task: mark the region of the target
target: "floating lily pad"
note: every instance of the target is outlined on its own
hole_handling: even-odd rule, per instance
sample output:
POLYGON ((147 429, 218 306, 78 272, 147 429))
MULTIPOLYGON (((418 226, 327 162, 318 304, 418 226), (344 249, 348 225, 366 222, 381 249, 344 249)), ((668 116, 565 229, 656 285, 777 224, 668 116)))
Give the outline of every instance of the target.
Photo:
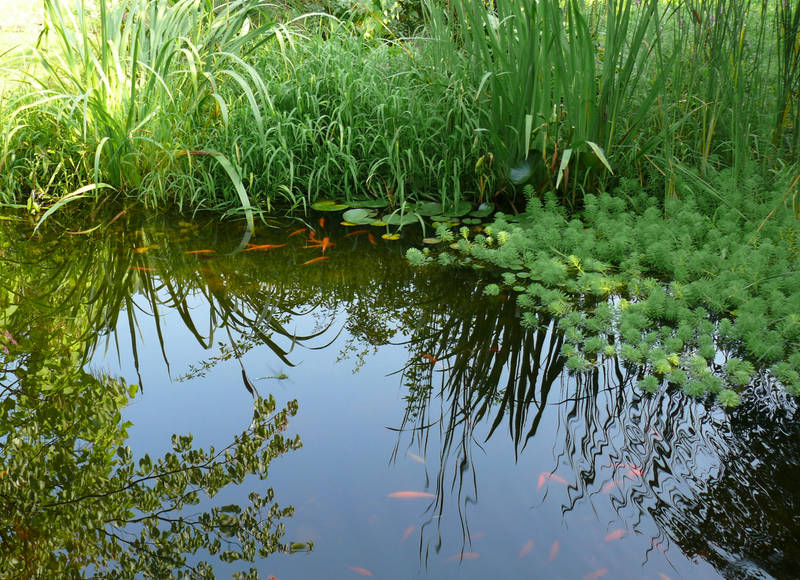
POLYGON ((437 244, 442 243, 442 239, 440 238, 433 238, 427 237, 422 240, 423 244, 433 245, 437 244))
POLYGON ((359 225, 366 225, 375 220, 377 210, 373 209, 355 208, 347 210, 343 214, 343 219, 348 222, 359 225))
POLYGON ((450 204, 445 207, 445 211, 442 212, 442 215, 450 217, 460 217, 465 215, 469 213, 472 209, 471 203, 465 201, 461 201, 456 204, 450 204))
POLYGON ((398 212, 385 215, 382 219, 387 225, 403 226, 418 222, 418 217, 416 213, 409 213, 401 214, 398 212))
POLYGON ((478 208, 469 214, 471 217, 480 218, 487 217, 493 212, 495 207, 493 203, 489 203, 485 202, 485 203, 480 204, 478 208))
POLYGON ((381 236, 381 237, 386 240, 397 240, 400 238, 400 234, 396 233, 394 234, 386 233, 381 236))
POLYGON ((351 202, 349 202, 350 207, 357 208, 372 208, 379 209, 387 207, 390 203, 386 200, 382 199, 376 199, 372 200, 366 200, 351 202))
POLYGON ((376 227, 383 227, 387 225, 386 221, 380 220, 371 221, 368 225, 376 227))
POLYGON ((464 218, 460 221, 465 224, 470 225, 478 225, 482 223, 482 220, 474 218, 464 218))
POLYGON ((412 210, 416 213, 422 216, 431 216, 438 215, 442 213, 442 204, 435 202, 421 202, 412 206, 412 210))
POLYGON ((311 205, 311 208, 316 211, 321 211, 325 212, 334 211, 339 211, 348 209, 351 206, 332 200, 320 200, 311 205))
POLYGON ((353 223, 346 221, 342 221, 341 220, 340 225, 348 227, 357 226, 362 224, 353 223))
POLYGON ((460 224, 459 220, 455 218, 447 216, 443 216, 433 216, 428 218, 433 222, 450 227, 451 226, 456 226, 460 224))
POLYGON ((513 287, 513 290, 519 292, 524 292, 526 289, 526 287, 517 285, 513 287))

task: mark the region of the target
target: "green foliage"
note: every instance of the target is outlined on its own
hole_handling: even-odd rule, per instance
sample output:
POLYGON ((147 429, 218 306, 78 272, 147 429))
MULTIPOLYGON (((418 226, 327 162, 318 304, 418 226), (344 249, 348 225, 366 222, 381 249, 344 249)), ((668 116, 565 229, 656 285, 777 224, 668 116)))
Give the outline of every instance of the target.
POLYGON ((251 425, 223 450, 194 448, 191 436, 172 436, 172 451, 155 460, 146 455, 137 460, 125 442, 130 424, 121 422, 121 410, 139 390, 119 379, 92 376, 81 370, 80 342, 68 337, 45 342, 31 335, 6 334, 15 344, 2 360, 0 385, 2 389, 0 435, 7 443, 0 448, 0 489, 6 509, 1 531, 5 540, 0 547, 0 565, 5 572, 22 577, 75 577, 87 567, 122 578, 134 578, 140 573, 152 577, 170 577, 182 570, 197 576, 213 573, 209 561, 190 564, 186 557, 206 553, 227 562, 248 561, 290 548, 281 542, 283 527, 279 520, 292 514, 294 509, 275 506, 272 491, 250 494, 248 507, 216 505, 187 516, 203 498, 213 499, 221 489, 241 483, 249 473, 265 479, 269 462, 274 458, 301 445, 298 439, 287 439, 281 433, 297 410, 296 401, 277 413, 273 399, 256 399, 251 425), (32 343, 40 350, 26 352, 32 343))
MULTIPOLYGON (((557 206, 531 197, 527 211, 513 218, 500 213, 485 231, 504 241, 493 248, 460 238, 458 248, 464 254, 498 268, 503 285, 517 293, 517 304, 523 312, 545 311, 557 317, 566 342, 578 349, 565 354, 568 368, 579 371, 601 352, 618 355, 621 360, 697 395, 712 393, 727 407, 739 400, 734 390, 749 386, 758 370, 773 364, 773 375, 790 393, 796 388, 800 358, 793 354, 800 345, 795 318, 800 306, 797 278, 800 267, 800 253, 784 242, 799 229, 789 214, 758 228, 741 215, 765 215, 772 201, 781 194, 780 184, 758 202, 742 191, 730 209, 706 205, 707 199, 689 195, 683 203, 672 203, 666 217, 651 207, 638 217, 626 210, 627 202, 607 194, 585 196, 586 210, 580 219, 568 220, 557 206), (719 377, 708 363, 721 352, 732 354, 719 377), (534 281, 523 287, 517 281, 527 278, 534 281)), ((722 183, 729 177, 723 173, 717 177, 722 183)))

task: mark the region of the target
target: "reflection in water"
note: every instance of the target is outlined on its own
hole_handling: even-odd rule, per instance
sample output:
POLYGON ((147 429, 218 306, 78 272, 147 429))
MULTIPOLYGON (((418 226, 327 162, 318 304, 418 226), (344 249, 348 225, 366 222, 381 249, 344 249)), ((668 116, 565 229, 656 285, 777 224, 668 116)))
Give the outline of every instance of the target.
MULTIPOLYGON (((409 454, 424 463, 435 492, 419 537, 420 558, 424 564, 441 551, 451 508, 461 525, 461 560, 473 558, 470 511, 480 499, 476 452, 499 441, 519 464, 532 463, 542 449, 549 457, 536 460, 540 499, 526 507, 537 511, 554 498, 561 502, 561 521, 582 524, 585 514, 614 514, 604 533, 609 546, 629 535, 649 538, 639 565, 666 551, 666 558, 702 558, 729 577, 789 576, 800 556, 792 539, 798 537, 798 432, 794 404, 772 393, 766 384, 750 401, 728 413, 673 391, 646 396, 633 387, 636 371, 606 360, 590 373, 567 378, 561 353, 562 338, 553 321, 541 318, 536 326, 521 326, 513 296, 480 298, 483 282, 472 272, 409 268, 399 246, 370 244, 361 237, 326 231, 336 245, 325 262, 308 263, 320 250, 276 227, 263 228, 256 243, 211 224, 143 224, 125 216, 104 235, 21 244, 17 227, 3 227, 1 292, 8 307, 0 316, 6 407, 26 410, 3 430, 3 460, 10 466, 10 434, 22 424, 48 425, 47 415, 66 405, 84 422, 92 413, 79 403, 116 393, 100 436, 77 433, 64 441, 93 441, 92 449, 112 451, 126 439, 119 411, 128 402, 123 381, 77 371, 101 344, 120 344, 118 332, 126 333, 138 373, 140 336, 145 319, 153 323, 164 361, 169 369, 162 313, 175 312, 201 348, 216 351, 177 378, 188 381, 212 373, 217 365, 235 364, 245 388, 257 397, 259 377, 250 375, 244 354, 265 347, 280 368, 293 368, 299 354, 337 345, 340 359, 352 359, 357 371, 381 346, 403 344, 409 356, 397 371, 405 391, 393 459, 409 454), (52 388, 54 373, 69 379, 52 388), (269 244, 281 248, 251 249, 269 244)), ((10 515, 2 532, 5 545, 18 545, 29 533, 10 515)), ((42 473, 46 494, 66 494, 58 462, 49 474, 42 473)), ((120 470, 118 459, 88 479, 104 481, 120 470)), ((280 551, 280 525, 264 545, 280 551)), ((557 540, 547 547, 552 561, 560 550, 557 540)), ((533 539, 523 544, 520 560, 533 548, 533 539)), ((20 474, 6 493, 19 494, 20 474)), ((92 553, 76 563, 91 566, 92 553)), ((4 508, 11 515, 17 504, 7 502, 4 508)), ((289 416, 278 414, 277 430, 289 416)), ((28 504, 41 510, 42 498, 28 504)), ((296 444, 279 438, 287 450, 296 444)), ((138 512, 120 519, 137 520, 138 512)))
MULTIPOLYGON (((208 577, 213 572, 210 564, 193 556, 199 551, 225 561, 251 561, 278 551, 293 551, 307 547, 282 543, 283 520, 294 511, 274 504, 272 490, 250 493, 248 506, 211 504, 209 500, 224 488, 241 484, 248 475, 265 477, 271 460, 300 446, 299 439, 286 439, 282 434, 297 409, 296 402, 278 412, 273 398, 256 398, 251 424, 227 447, 202 449, 192 444, 192 436, 173 436, 171 451, 159 459, 146 454, 136 459, 127 444, 129 423, 123 421, 121 411, 139 391, 138 385, 127 385, 123 379, 83 370, 98 335, 113 328, 121 307, 127 307, 132 329, 135 319, 131 294, 136 285, 115 253, 114 245, 89 247, 99 253, 69 253, 48 244, 20 243, 14 229, 3 223, 0 290, 0 461, 0 569, 5 578, 74 578, 87 570, 129 579, 141 574, 159 578, 185 572, 195 577, 208 577)), ((148 296, 154 296, 155 285, 137 285, 148 296)), ((160 303, 150 302, 154 314, 160 303)))
MULTIPOLYGON (((632 534, 651 533, 651 548, 643 556, 645 563, 653 550, 664 552, 674 543, 688 558, 704 558, 728 578, 790 577, 800 560, 796 539, 800 534, 800 497, 797 483, 800 472, 800 452, 795 402, 764 384, 740 409, 726 413, 716 406, 698 401, 677 390, 650 396, 633 387, 638 377, 611 359, 592 371, 564 380, 564 358, 558 354, 562 339, 546 319, 535 329, 523 329, 517 324, 510 301, 483 301, 484 310, 457 313, 431 321, 427 338, 412 339, 412 357, 403 372, 409 394, 406 413, 400 428, 397 452, 406 433, 409 447, 416 444, 426 451, 432 431, 437 428, 441 463, 436 479, 437 499, 431 507, 431 524, 440 521, 450 489, 457 495, 465 551, 471 544, 467 514, 478 495, 473 459, 473 447, 481 448, 505 423, 518 461, 524 461, 524 446, 534 437, 547 406, 557 409, 557 432, 546 434, 552 438, 553 469, 539 475, 539 488, 551 481, 566 483, 568 499, 561 508, 564 519, 586 502, 595 512, 610 501, 618 521, 626 525, 606 535, 607 542, 632 534)), ((431 542, 436 553, 441 547, 441 535, 433 532, 431 542)), ((427 560, 429 545, 421 554, 427 560)))

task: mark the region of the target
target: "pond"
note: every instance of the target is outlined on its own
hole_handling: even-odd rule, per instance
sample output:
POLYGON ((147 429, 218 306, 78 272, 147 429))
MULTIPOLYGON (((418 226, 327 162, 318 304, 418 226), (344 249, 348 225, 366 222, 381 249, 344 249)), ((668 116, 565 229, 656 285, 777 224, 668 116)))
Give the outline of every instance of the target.
MULTIPOLYGON (((4 515, 2 569, 24 571, 36 540, 33 522, 44 508, 41 498, 54 498, 83 476, 53 459, 35 482, 23 480, 37 462, 18 440, 37 436, 21 428, 70 408, 93 419, 94 391, 60 387, 48 376, 80 377, 80 385, 136 384, 118 411, 121 429, 114 440, 129 446, 134 458, 159 457, 173 450, 172 434, 192 434, 197 447, 222 449, 252 424, 254 396, 274 397, 279 410, 296 399, 297 414, 288 418, 287 437, 298 435, 303 446, 276 454, 264 479, 251 475, 184 510, 191 514, 214 505, 247 504, 249 494, 273 489, 275 503, 295 508, 280 519, 284 542, 295 542, 298 549, 256 558, 253 565, 264 578, 651 578, 791 578, 800 570, 800 432, 795 403, 763 381, 731 412, 672 390, 652 396, 635 388, 636 371, 612 361, 590 373, 569 375, 559 353, 562 340, 552 320, 540 319, 538 328, 521 327, 513 297, 482 295, 490 276, 470 270, 411 267, 403 257, 405 245, 419 242, 414 228, 404 228, 402 241, 382 240, 379 230, 344 229, 329 218, 261 224, 253 237, 240 225, 128 213, 94 231, 68 236, 63 223, 33 237, 23 217, 8 215, 0 223, 0 384, 3 388, 0 433, 4 477, 0 476, 4 515)), ((33 449, 56 449, 63 439, 72 451, 93 447, 43 428, 33 449)), ((250 565, 210 559, 218 576, 225 577, 250 565)), ((97 561, 88 556, 75 564, 91 574, 97 561)), ((50 549, 62 555, 77 548, 68 544, 50 549)), ((189 566, 209 556, 189 553, 189 566)))

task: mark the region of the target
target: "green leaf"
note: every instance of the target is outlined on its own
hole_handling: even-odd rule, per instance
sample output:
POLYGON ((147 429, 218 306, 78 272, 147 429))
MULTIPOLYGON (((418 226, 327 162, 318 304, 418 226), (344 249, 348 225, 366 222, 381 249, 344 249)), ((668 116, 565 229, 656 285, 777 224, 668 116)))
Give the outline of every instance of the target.
POLYGON ((350 207, 348 204, 342 203, 332 200, 321 200, 316 202, 311 205, 311 209, 316 211, 327 212, 339 211, 348 209, 350 207))
POLYGON ((403 226, 419 222, 419 218, 417 214, 413 212, 402 214, 396 212, 394 213, 385 215, 381 218, 386 224, 396 226, 403 226))
POLYGON ((373 209, 356 208, 354 209, 350 209, 344 212, 342 217, 345 221, 357 225, 367 225, 374 221, 377 212, 373 209))

